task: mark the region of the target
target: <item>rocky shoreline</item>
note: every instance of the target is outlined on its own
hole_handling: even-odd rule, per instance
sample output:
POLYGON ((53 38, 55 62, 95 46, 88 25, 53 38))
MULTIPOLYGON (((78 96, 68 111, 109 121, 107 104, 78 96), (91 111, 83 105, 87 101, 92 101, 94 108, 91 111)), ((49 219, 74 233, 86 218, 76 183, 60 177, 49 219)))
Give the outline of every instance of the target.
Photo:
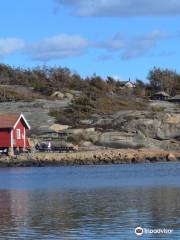
POLYGON ((87 151, 71 153, 42 153, 24 154, 12 157, 2 156, 0 159, 0 167, 30 167, 35 166, 39 167, 44 166, 54 166, 75 165, 90 165, 113 164, 129 164, 144 163, 167 162, 172 161, 172 162, 176 161, 180 161, 180 151, 168 151, 156 149, 140 149, 136 150, 130 149, 104 149, 106 150, 87 151))

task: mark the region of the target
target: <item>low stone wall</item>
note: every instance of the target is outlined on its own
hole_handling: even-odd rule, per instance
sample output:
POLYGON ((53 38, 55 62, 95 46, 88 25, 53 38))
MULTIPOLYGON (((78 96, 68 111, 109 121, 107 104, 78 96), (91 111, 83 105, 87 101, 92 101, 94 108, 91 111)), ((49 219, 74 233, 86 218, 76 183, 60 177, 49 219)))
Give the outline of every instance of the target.
POLYGON ((180 151, 176 152, 172 152, 160 150, 152 149, 142 149, 138 150, 126 149, 114 149, 110 150, 109 149, 105 150, 89 151, 84 152, 68 153, 43 153, 25 154, 14 157, 0 157, 0 167, 17 166, 37 166, 74 165, 84 165, 105 164, 122 164, 154 162, 180 161, 180 151))

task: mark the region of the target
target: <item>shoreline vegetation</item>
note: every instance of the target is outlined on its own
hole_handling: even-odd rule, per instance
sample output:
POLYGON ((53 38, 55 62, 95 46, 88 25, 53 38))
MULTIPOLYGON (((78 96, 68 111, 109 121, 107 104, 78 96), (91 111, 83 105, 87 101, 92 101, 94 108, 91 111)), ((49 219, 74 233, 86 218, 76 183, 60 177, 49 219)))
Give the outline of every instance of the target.
POLYGON ((156 149, 140 149, 136 150, 132 149, 104 149, 106 150, 86 151, 71 153, 38 153, 18 155, 13 157, 2 156, 0 159, 0 167, 32 167, 55 166, 63 166, 70 165, 68 166, 77 165, 91 165, 114 164, 130 164, 145 163, 168 162, 175 162, 180 161, 180 151, 168 151, 156 149))

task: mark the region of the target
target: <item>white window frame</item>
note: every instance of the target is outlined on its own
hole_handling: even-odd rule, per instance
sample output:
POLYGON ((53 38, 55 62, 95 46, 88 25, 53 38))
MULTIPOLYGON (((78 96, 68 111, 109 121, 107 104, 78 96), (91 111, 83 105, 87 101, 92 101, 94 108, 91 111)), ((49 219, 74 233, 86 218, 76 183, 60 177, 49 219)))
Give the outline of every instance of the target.
POLYGON ((20 140, 21 138, 21 130, 20 129, 16 129, 16 138, 20 140))

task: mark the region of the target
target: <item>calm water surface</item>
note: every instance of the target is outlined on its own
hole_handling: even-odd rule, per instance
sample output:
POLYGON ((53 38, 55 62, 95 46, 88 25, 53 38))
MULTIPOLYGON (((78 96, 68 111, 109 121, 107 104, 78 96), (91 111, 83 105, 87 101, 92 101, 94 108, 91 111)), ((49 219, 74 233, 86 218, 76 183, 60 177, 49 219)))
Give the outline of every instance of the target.
POLYGON ((66 239, 70 240, 109 239, 127 240, 142 239, 160 239, 165 240, 180 239, 180 163, 159 163, 157 164, 123 165, 103 166, 62 167, 28 168, 6 168, 0 169, 0 239, 7 240, 16 239, 37 240, 66 239), (145 234, 141 237, 136 237, 134 230, 137 226, 154 229, 161 228, 173 229, 173 234, 145 234))

